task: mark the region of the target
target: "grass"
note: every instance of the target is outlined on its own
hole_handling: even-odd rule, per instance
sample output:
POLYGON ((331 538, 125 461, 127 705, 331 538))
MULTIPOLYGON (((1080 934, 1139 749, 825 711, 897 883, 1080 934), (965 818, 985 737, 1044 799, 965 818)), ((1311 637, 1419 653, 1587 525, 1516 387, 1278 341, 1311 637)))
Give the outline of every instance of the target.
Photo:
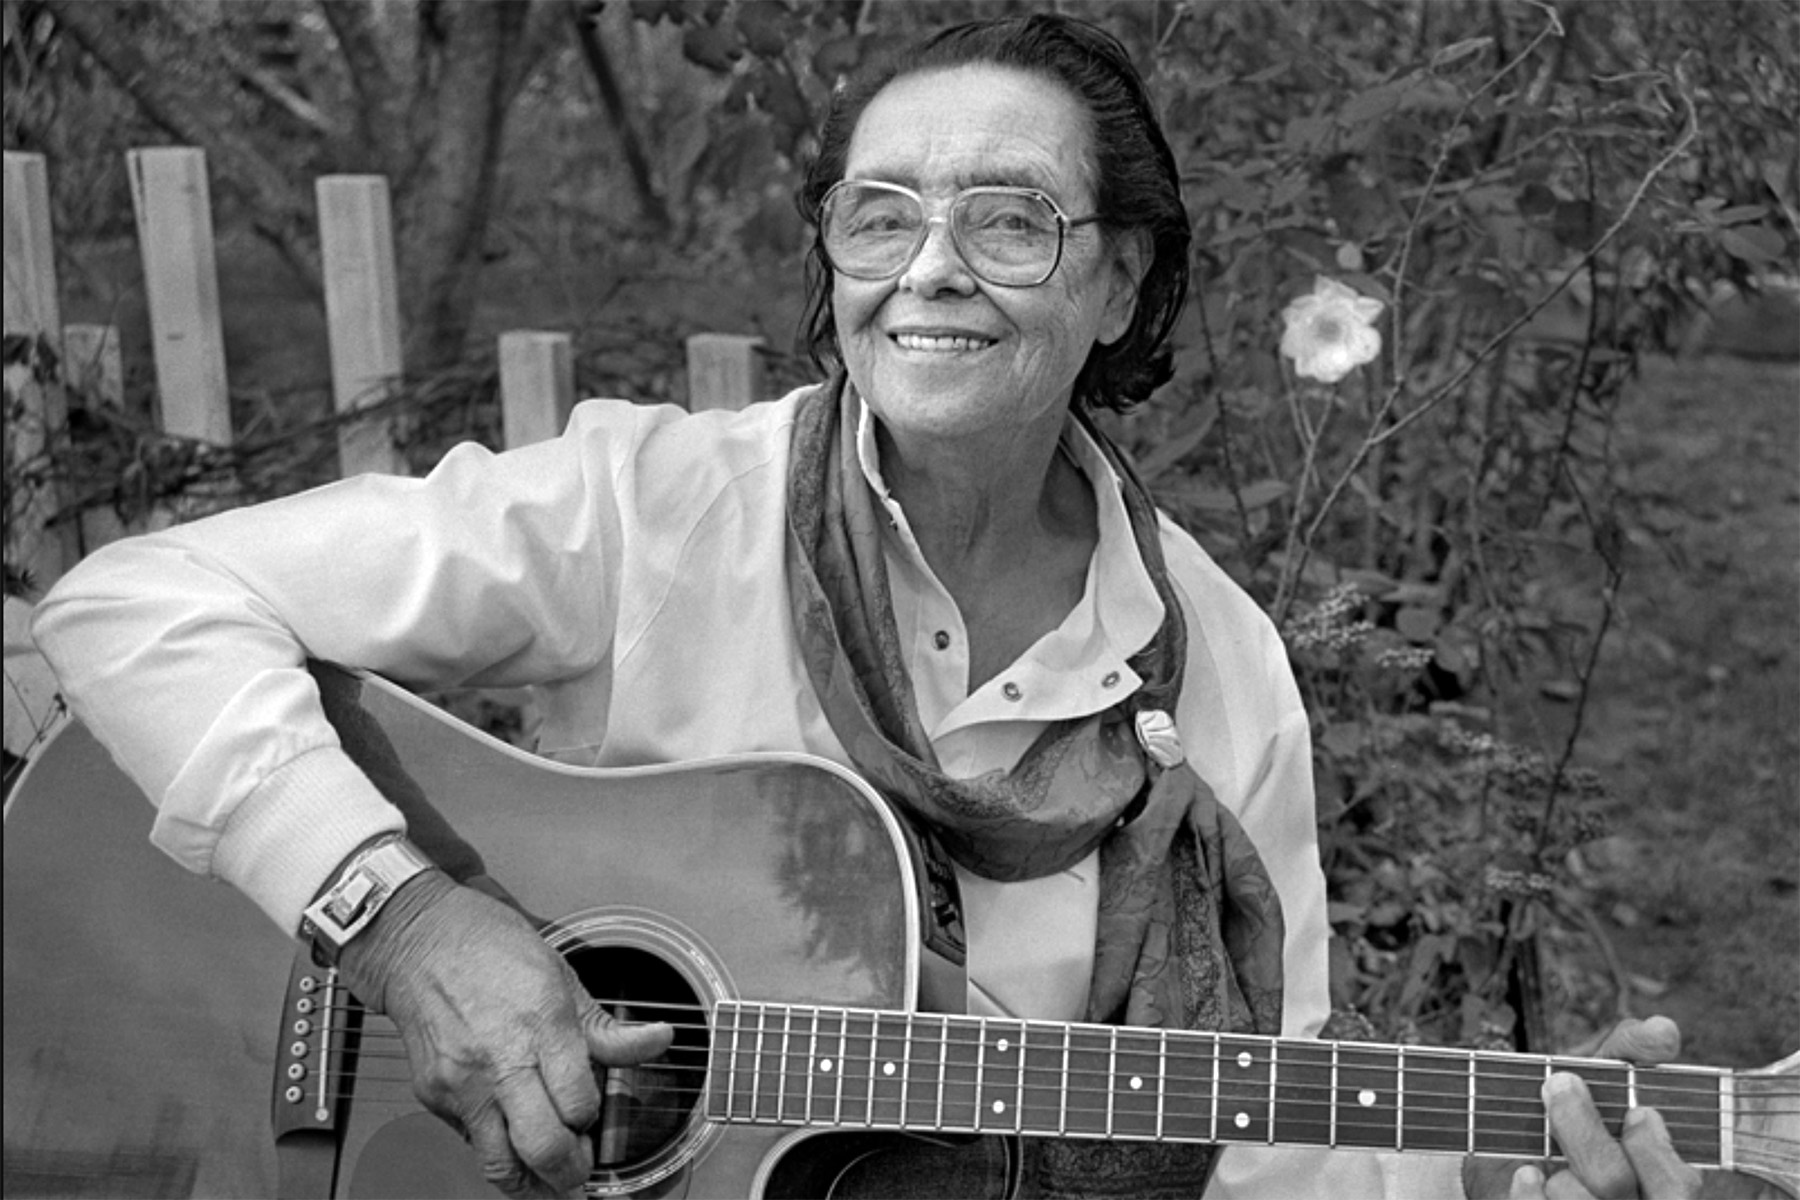
MULTIPOLYGON (((1622 486, 1640 499, 1631 526, 1621 619, 1603 655, 1587 717, 1582 759, 1603 772, 1614 793, 1611 836, 1582 850, 1579 864, 1594 884, 1598 920, 1584 969, 1606 977, 1619 1014, 1665 1013, 1683 1025, 1686 1061, 1753 1068, 1800 1049, 1800 367, 1714 358, 1649 364, 1622 413, 1622 486)), ((1566 582, 1598 578, 1594 565, 1571 561, 1566 582)), ((1549 727, 1569 719, 1547 700, 1540 715, 1549 727)))

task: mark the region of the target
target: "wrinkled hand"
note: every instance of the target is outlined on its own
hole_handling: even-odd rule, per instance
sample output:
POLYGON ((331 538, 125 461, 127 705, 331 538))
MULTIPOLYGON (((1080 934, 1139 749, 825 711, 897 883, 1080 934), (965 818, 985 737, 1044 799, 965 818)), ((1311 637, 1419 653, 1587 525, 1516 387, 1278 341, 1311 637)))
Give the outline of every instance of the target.
MULTIPOLYGON (((1569 1164, 1547 1177, 1541 1166, 1514 1161, 1470 1159, 1465 1163, 1464 1180, 1467 1195, 1478 1200, 1584 1200, 1591 1197, 1600 1200, 1686 1200, 1699 1195, 1700 1175, 1676 1155, 1660 1116, 1650 1109, 1629 1111, 1621 1137, 1615 1141, 1604 1125, 1584 1081, 1572 1074, 1558 1073, 1545 1082, 1543 1093, 1551 1129, 1569 1164)), ((1610 1032, 1591 1057, 1618 1059, 1640 1065, 1656 1065, 1674 1060, 1680 1049, 1680 1030, 1667 1018, 1653 1017, 1643 1021, 1625 1020, 1610 1032)))
POLYGON ((600 1097, 589 1059, 614 1067, 642 1062, 666 1050, 674 1034, 668 1024, 628 1025, 618 1022, 589 996, 565 960, 542 941, 520 912, 433 869, 406 883, 363 934, 346 946, 339 965, 364 1003, 390 1015, 402 1033, 419 1102, 463 1134, 478 1155, 484 1177, 508 1196, 565 1195, 580 1188, 592 1168, 592 1144, 584 1131, 599 1117, 600 1097))
MULTIPOLYGON (((1552 1131, 1567 1160, 1567 1167, 1546 1175, 1543 1165, 1501 1160, 1467 1160, 1464 1172, 1465 1190, 1474 1200, 1688 1200, 1708 1196, 1753 1197, 1779 1194, 1768 1184, 1734 1172, 1713 1171, 1703 1174, 1678 1157, 1660 1113, 1646 1107, 1627 1111, 1619 1139, 1614 1139, 1605 1127, 1585 1083, 1576 1075, 1558 1072, 1545 1081, 1543 1093, 1552 1131)), ((1590 1055, 1649 1067, 1670 1062, 1680 1054, 1680 1033, 1675 1023, 1663 1017, 1620 1022, 1590 1055)))

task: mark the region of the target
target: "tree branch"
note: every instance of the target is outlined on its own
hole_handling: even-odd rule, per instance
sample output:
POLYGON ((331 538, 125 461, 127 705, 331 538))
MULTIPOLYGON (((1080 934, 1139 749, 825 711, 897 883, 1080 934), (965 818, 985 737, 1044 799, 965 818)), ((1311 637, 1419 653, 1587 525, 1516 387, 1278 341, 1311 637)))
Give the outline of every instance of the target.
POLYGON ((580 0, 569 0, 567 8, 579 45, 615 134, 619 141, 642 213, 658 232, 666 232, 671 225, 667 208, 653 186, 649 162, 635 128, 611 63, 588 11, 589 6, 580 0))
POLYGON ((366 0, 316 0, 337 42, 358 101, 358 130, 364 162, 358 166, 404 161, 403 122, 394 74, 386 58, 366 0))
MULTIPOLYGON (((283 168, 263 155, 253 142, 174 85, 167 72, 151 61, 139 44, 118 25, 114 6, 86 4, 75 0, 46 0, 45 7, 81 48, 111 76, 151 121, 182 143, 206 149, 210 168, 221 185, 244 199, 258 233, 269 240, 312 292, 322 291, 317 248, 312 236, 313 214, 283 168)), ((195 54, 193 65, 196 70, 209 70, 205 54, 195 54)), ((221 79, 220 91, 233 85, 221 79)))

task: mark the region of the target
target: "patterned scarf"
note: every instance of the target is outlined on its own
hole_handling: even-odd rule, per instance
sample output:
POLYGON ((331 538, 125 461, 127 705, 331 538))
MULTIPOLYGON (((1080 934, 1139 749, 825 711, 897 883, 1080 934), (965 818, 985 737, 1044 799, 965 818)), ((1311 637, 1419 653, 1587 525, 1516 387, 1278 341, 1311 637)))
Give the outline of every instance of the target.
POLYGON ((789 478, 788 589, 808 671, 829 722, 858 770, 919 830, 958 863, 984 877, 1008 881, 1036 878, 1064 869, 1099 848, 1101 876, 1097 943, 1087 1019, 1136 1025, 1276 1034, 1280 1028, 1282 927, 1278 897, 1248 836, 1181 756, 1172 721, 1186 658, 1186 627, 1163 560, 1156 512, 1145 488, 1098 430, 1088 430, 1119 475, 1137 547, 1163 602, 1165 618, 1157 635, 1129 663, 1144 682, 1132 696, 1102 714, 1051 723, 1014 769, 957 781, 942 774, 917 714, 892 611, 882 547, 883 517, 855 456, 856 400, 841 376, 801 402, 789 478))

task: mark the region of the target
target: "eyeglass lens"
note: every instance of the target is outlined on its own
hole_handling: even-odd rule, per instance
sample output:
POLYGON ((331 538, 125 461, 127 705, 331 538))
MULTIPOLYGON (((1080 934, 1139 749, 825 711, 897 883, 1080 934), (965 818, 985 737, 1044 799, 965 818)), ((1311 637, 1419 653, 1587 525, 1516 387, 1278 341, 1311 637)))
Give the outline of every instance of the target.
MULTIPOLYGON (((1031 192, 1002 189, 969 189, 953 200, 948 219, 954 244, 972 271, 981 278, 1000 285, 1029 286, 1043 282, 1054 270, 1061 256, 1062 223, 1055 208, 1043 197, 1031 192)), ((851 183, 843 185, 830 195, 823 223, 825 249, 836 269, 858 278, 887 278, 906 268, 925 240, 928 224, 922 200, 914 194, 884 186, 851 183)))

